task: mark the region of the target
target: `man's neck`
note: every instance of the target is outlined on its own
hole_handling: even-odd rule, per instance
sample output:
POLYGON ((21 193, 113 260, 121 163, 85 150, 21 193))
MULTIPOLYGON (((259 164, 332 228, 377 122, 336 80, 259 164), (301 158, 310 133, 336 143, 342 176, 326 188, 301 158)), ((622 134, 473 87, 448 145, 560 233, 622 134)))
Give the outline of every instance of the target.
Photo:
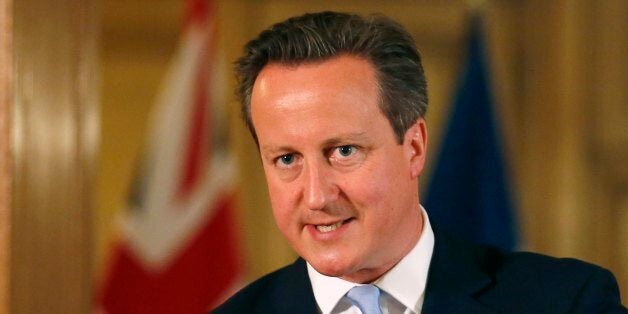
MULTIPOLYGON (((434 247, 434 235, 426 213, 421 209, 423 219, 420 232, 417 240, 406 255, 389 269, 370 282, 377 286, 404 306, 410 309, 415 313, 419 313, 422 305, 429 267, 434 247)), ((347 291, 357 284, 354 282, 350 282, 343 278, 326 276, 318 273, 308 262, 307 266, 309 275, 316 301, 323 313, 330 313, 347 291)), ((400 305, 394 302, 389 305, 395 307, 400 305)))
POLYGON ((417 212, 418 220, 417 224, 419 227, 407 235, 409 239, 405 241, 406 245, 399 250, 399 253, 392 257, 389 262, 383 264, 373 268, 364 268, 345 276, 341 276, 340 278, 347 281, 360 284, 364 284, 373 282, 384 275, 393 268, 416 246, 423 232, 425 221, 422 207, 418 205, 416 206, 422 208, 417 212))

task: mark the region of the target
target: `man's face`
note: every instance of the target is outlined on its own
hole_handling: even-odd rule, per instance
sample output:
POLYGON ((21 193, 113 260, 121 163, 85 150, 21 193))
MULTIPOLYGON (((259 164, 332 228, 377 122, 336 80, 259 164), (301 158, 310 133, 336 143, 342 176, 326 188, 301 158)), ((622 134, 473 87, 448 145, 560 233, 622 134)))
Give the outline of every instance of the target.
POLYGON ((253 88, 251 110, 276 223, 296 251, 321 273, 357 282, 372 281, 394 266, 416 243, 423 225, 419 205, 417 180, 424 166, 426 138, 424 120, 420 119, 406 132, 403 143, 398 143, 389 122, 378 107, 379 98, 375 70, 369 62, 353 56, 341 56, 324 61, 293 66, 269 63, 260 73, 253 88))

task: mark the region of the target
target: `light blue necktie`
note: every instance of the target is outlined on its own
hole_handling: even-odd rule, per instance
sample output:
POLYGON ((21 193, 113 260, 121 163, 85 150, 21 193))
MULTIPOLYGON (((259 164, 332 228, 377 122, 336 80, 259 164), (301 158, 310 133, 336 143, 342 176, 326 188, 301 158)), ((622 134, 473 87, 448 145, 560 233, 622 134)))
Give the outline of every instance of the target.
POLYGON ((347 293, 347 297, 351 300, 353 304, 359 308, 363 314, 382 314, 379 304, 379 300, 380 290, 376 286, 372 285, 363 285, 354 287, 347 293))

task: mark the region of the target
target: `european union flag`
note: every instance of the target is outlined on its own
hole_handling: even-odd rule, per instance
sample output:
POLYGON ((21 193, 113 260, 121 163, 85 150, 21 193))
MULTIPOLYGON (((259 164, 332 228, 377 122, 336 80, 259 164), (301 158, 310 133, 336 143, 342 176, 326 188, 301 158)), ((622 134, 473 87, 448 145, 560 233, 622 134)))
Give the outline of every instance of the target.
POLYGON ((451 235, 478 243, 489 244, 508 250, 513 249, 517 243, 516 226, 502 153, 501 140, 492 107, 492 98, 485 56, 485 49, 481 31, 481 21, 476 18, 472 22, 466 66, 455 97, 449 123, 428 190, 425 205, 431 220, 437 227, 451 235))

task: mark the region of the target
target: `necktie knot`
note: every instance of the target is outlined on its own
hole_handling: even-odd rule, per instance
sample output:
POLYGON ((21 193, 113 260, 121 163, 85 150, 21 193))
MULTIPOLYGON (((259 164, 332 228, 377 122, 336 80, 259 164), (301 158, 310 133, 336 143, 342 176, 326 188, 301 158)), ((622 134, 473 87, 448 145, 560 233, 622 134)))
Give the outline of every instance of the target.
POLYGON ((347 292, 347 297, 351 300, 353 304, 359 308, 363 314, 382 314, 379 304, 379 300, 380 290, 376 286, 372 285, 363 285, 354 287, 347 292))

